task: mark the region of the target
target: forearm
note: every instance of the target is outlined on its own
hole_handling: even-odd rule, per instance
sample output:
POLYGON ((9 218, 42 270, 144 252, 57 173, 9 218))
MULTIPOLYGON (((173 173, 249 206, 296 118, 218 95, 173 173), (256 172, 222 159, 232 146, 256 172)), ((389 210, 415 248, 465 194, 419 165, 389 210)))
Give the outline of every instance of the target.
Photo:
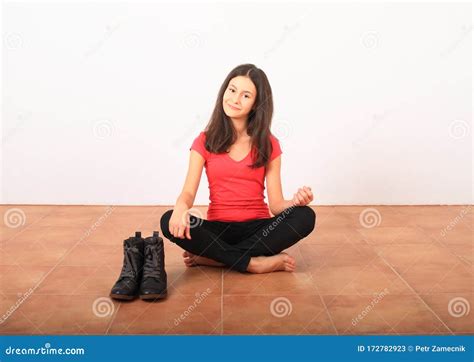
POLYGON ((275 216, 282 212, 286 209, 292 206, 293 206, 293 200, 281 200, 281 201, 271 206, 270 210, 272 213, 275 216))
POLYGON ((186 210, 190 209, 193 206, 194 198, 192 195, 187 192, 182 192, 179 196, 177 200, 175 205, 175 209, 186 210))

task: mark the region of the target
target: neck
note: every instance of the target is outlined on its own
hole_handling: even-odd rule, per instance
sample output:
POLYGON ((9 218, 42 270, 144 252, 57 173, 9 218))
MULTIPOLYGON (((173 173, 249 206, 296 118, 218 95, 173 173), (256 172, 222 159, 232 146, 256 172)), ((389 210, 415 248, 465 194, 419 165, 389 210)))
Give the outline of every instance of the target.
POLYGON ((239 137, 246 136, 247 134, 247 118, 238 118, 240 119, 235 118, 231 118, 233 125, 234 129, 235 129, 238 136, 239 137))

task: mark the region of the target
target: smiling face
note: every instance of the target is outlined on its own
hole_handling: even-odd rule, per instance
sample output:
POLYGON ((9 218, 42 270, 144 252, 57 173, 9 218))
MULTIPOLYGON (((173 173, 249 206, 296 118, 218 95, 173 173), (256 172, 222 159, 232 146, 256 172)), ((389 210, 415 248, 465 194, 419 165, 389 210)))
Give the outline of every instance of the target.
POLYGON ((242 76, 238 76, 231 79, 223 96, 223 108, 226 115, 231 118, 237 119, 246 118, 252 109, 255 103, 257 92, 255 85, 249 77, 242 76))

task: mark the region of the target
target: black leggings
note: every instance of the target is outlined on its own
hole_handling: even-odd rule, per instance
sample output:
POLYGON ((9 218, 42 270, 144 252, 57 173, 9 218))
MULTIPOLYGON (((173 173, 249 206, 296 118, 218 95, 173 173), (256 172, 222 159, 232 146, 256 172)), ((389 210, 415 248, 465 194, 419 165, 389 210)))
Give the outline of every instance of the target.
POLYGON ((190 214, 190 231, 191 239, 174 237, 169 231, 169 221, 173 210, 166 211, 161 218, 160 222, 163 235, 168 239, 193 254, 206 257, 222 263, 234 270, 246 272, 251 257, 258 256, 268 256, 275 255, 295 244, 312 232, 315 226, 316 215, 312 208, 305 206, 292 206, 273 217, 240 222, 209 221, 190 214))

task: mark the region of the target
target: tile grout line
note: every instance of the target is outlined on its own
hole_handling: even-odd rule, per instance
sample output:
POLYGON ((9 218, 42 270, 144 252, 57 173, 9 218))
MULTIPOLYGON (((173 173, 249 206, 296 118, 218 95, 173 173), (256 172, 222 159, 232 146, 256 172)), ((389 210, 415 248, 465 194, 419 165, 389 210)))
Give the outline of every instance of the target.
POLYGON ((453 336, 455 334, 438 315, 424 300, 405 279, 398 272, 382 255, 378 255, 384 262, 403 282, 415 295, 425 306, 447 329, 453 336))
MULTIPOLYGON (((333 319, 321 294, 313 277, 312 273, 305 272, 305 273, 312 281, 312 283, 315 289, 316 290, 321 301, 327 314, 331 324, 337 336, 338 335, 340 334, 335 326, 333 319)), ((308 265, 300 249, 300 245, 298 245, 298 250, 302 260, 305 265, 306 269, 308 268, 308 265)), ((303 329, 307 330, 304 326, 303 329)))
MULTIPOLYGON (((400 279, 415 295, 436 318, 445 326, 449 332, 454 335, 453 331, 449 328, 433 309, 432 309, 414 289, 388 261, 387 261, 383 255, 375 250, 374 249, 377 245, 375 244, 370 246, 376 253, 380 258, 400 279)), ((429 245, 434 245, 437 240, 433 240, 433 238, 429 236, 430 241, 431 241, 429 245)), ((414 226, 419 229, 422 229, 419 225, 415 223, 414 226)), ((394 245, 391 242, 390 245, 394 245)), ((397 236, 401 234, 400 232, 397 236)))
POLYGON ((223 335, 224 331, 224 315, 223 311, 224 305, 223 301, 224 297, 224 279, 223 268, 221 271, 221 309, 220 307, 221 321, 220 334, 223 335))
POLYGON ((108 335, 111 327, 113 323, 117 317, 117 316, 119 312, 120 306, 121 308, 121 303, 118 303, 118 307, 114 315, 109 323, 109 325, 108 325, 106 330, 104 334, 107 335, 108 335))
POLYGON ((41 221, 42 220, 46 217, 50 215, 56 207, 55 207, 48 213, 47 213, 34 222, 23 229, 17 233, 12 236, 12 237, 1 242, 0 243, 0 244, 9 242, 15 238, 23 233, 34 225, 41 221))

